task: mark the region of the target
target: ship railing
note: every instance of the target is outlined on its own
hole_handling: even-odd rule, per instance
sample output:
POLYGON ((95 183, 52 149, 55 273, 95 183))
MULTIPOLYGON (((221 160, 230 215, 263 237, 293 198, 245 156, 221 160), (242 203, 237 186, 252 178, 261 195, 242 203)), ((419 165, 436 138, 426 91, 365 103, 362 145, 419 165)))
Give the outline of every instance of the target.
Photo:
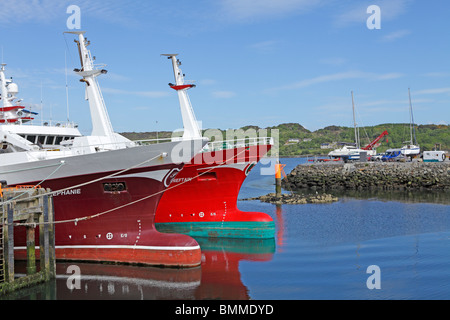
POLYGON ((143 145, 156 144, 169 142, 173 141, 172 138, 168 137, 170 138, 161 138, 151 139, 133 140, 134 144, 135 143, 138 145, 143 145))
MULTIPOLYGON (((253 137, 251 138, 246 138, 230 140, 217 141, 213 141, 206 144, 202 151, 206 152, 211 151, 217 151, 236 148, 253 146, 262 145, 273 145, 273 137, 253 137)), ((174 141, 178 141, 182 139, 180 136, 175 138, 164 138, 152 139, 134 140, 132 141, 138 145, 154 144, 174 141)))
POLYGON ((213 151, 217 151, 238 148, 247 147, 261 145, 273 145, 273 137, 253 137, 251 138, 247 138, 230 140, 218 141, 209 142, 203 149, 204 152, 213 151))
POLYGON ((15 124, 25 125, 29 126, 30 125, 38 125, 52 127, 72 128, 78 128, 78 124, 74 122, 66 121, 45 120, 38 121, 36 120, 31 120, 23 123, 18 123, 18 122, 15 124))
POLYGON ((58 157, 62 157, 71 156, 75 154, 80 155, 85 154, 89 154, 94 152, 98 152, 115 150, 135 147, 139 145, 131 141, 123 141, 93 144, 87 144, 73 145, 73 140, 67 140, 62 142, 60 146, 55 146, 41 150, 40 149, 40 153, 39 159, 53 158, 50 156, 58 152, 58 157))

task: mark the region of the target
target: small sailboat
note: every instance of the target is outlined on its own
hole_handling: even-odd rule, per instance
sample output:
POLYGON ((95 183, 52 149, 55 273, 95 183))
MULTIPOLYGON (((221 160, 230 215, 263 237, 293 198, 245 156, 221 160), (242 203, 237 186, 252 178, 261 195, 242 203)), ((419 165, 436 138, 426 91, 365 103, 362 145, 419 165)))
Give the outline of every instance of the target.
POLYGON ((420 154, 420 147, 417 143, 417 141, 415 133, 415 127, 413 114, 412 107, 410 90, 408 87, 409 100, 409 104, 410 126, 410 139, 409 141, 405 141, 406 145, 404 145, 401 149, 401 154, 405 156, 412 157, 416 156, 416 155, 420 154))
POLYGON ((367 156, 371 156, 376 155, 376 149, 360 148, 360 140, 358 127, 356 121, 355 111, 354 96, 352 90, 352 99, 353 117, 355 136, 355 145, 345 145, 341 148, 333 150, 334 151, 329 152, 328 156, 334 158, 341 158, 345 160, 358 160, 361 158, 361 154, 365 153, 367 156))

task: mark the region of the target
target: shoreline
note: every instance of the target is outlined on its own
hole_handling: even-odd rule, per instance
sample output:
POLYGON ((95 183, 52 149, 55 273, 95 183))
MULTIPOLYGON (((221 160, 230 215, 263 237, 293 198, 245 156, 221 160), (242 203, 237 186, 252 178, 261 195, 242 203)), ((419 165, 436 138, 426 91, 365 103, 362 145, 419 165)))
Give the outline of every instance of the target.
POLYGON ((269 193, 269 194, 257 197, 243 199, 239 199, 242 201, 259 200, 263 202, 274 204, 303 204, 312 203, 316 204, 321 203, 330 203, 335 202, 340 200, 338 198, 329 194, 309 194, 307 195, 295 193, 288 193, 290 194, 282 193, 279 198, 275 193, 269 193))
POLYGON ((371 189, 394 190, 450 190, 450 161, 436 163, 414 162, 393 162, 383 163, 377 162, 345 163, 331 163, 317 162, 310 164, 301 164, 294 168, 287 176, 287 178, 282 180, 282 186, 286 189, 297 189, 328 190, 341 189, 360 190, 371 189))

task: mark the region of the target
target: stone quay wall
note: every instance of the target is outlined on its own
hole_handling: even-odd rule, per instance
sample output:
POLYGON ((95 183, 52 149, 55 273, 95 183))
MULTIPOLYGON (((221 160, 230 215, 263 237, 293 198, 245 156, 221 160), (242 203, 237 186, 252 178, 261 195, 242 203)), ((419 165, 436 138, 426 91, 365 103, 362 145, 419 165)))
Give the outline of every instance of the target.
POLYGON ((350 163, 330 162, 299 165, 290 172, 282 182, 283 188, 290 190, 306 188, 326 190, 335 189, 347 189, 360 190, 371 189, 394 190, 450 190, 450 161, 436 163, 428 162, 378 162, 350 163))

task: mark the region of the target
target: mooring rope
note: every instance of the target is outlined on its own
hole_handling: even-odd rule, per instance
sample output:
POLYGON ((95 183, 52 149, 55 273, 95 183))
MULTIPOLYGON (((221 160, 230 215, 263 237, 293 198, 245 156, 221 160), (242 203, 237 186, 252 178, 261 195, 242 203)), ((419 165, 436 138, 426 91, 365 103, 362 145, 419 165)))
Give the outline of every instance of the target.
MULTIPOLYGON (((15 197, 11 198, 4 202, 1 202, 2 206, 8 203, 12 202, 18 198, 25 194, 30 193, 30 190, 36 189, 38 187, 52 176, 66 163, 63 161, 61 161, 57 168, 49 175, 40 182, 28 190, 27 190, 20 194, 15 197)), ((25 200, 31 199, 33 198, 28 198, 25 200)))
MULTIPOLYGON (((176 185, 170 186, 167 188, 152 194, 128 203, 105 211, 91 215, 78 218, 48 222, 22 223, 14 223, 14 226, 32 226, 50 224, 70 223, 71 222, 78 223, 76 222, 82 221, 89 220, 109 213, 126 207, 141 202, 166 191, 170 190, 190 181, 191 180, 186 180, 176 185)), ((191 179, 197 178, 211 171, 228 163, 228 161, 232 160, 238 157, 239 155, 248 149, 244 147, 244 149, 240 152, 228 159, 227 159, 218 165, 211 168, 198 174, 191 179)), ((42 195, 33 196, 32 198, 35 198, 54 193, 54 192, 50 192, 42 195)), ((91 183, 108 178, 107 176, 103 178, 97 179, 89 183, 91 183)), ((72 187, 63 189, 61 190, 66 190, 76 188, 82 185, 72 187)), ((117 173, 113 175, 120 174, 117 173)), ((61 191, 54 191, 59 192, 61 191)))
MULTIPOLYGON (((51 191, 43 194, 32 196, 22 200, 30 200, 32 199, 54 194, 68 190, 81 187, 90 184, 119 175, 125 172, 140 166, 157 158, 162 156, 164 154, 162 153, 152 158, 146 160, 140 163, 126 169, 124 169, 115 173, 102 177, 86 182, 73 186, 68 187, 54 191, 51 191)), ((9 200, 2 202, 2 205, 8 204, 8 203, 12 202, 12 199, 9 199, 9 200)), ((30 188, 31 191, 34 188, 30 188)), ((47 177, 45 180, 49 179, 47 177)), ((25 193, 26 193, 30 191, 26 191, 25 193)))

